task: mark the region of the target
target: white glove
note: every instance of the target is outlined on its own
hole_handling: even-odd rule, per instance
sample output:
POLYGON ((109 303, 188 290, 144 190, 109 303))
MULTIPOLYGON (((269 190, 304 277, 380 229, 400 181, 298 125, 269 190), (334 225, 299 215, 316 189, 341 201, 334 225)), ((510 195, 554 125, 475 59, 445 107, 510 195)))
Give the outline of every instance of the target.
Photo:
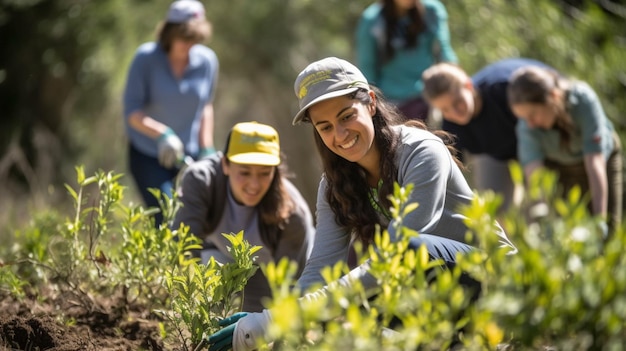
POLYGON ((246 316, 240 319, 237 323, 234 330, 232 343, 233 351, 246 351, 253 350, 257 348, 256 342, 266 335, 271 319, 270 313, 266 308, 262 312, 254 313, 250 313, 246 316))
POLYGON ((177 165, 183 160, 184 154, 184 146, 182 142, 172 129, 168 128, 164 133, 159 136, 157 140, 158 150, 158 160, 160 165, 168 169, 174 168, 177 165))

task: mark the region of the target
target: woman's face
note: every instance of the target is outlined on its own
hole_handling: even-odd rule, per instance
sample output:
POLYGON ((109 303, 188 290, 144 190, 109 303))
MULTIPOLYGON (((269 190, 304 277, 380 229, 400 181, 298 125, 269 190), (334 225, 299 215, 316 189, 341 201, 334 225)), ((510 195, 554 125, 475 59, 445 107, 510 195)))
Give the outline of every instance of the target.
POLYGON ((512 112, 519 118, 525 120, 530 128, 534 128, 551 129, 554 125, 556 121, 556 112, 554 108, 548 104, 534 103, 519 103, 511 106, 512 112))
POLYGON ((406 11, 416 6, 416 0, 394 0, 395 5, 397 9, 406 11))
POLYGON ((472 88, 464 87, 455 92, 445 93, 431 100, 430 103, 433 107, 441 111, 443 118, 453 123, 460 125, 466 125, 471 121, 476 109, 472 88))
POLYGON ((184 58, 188 57, 191 48, 196 44, 195 40, 186 39, 182 38, 174 38, 172 42, 169 54, 175 57, 180 57, 184 58))
POLYGON ((229 183, 235 200, 240 204, 251 207, 257 206, 268 191, 270 187, 276 171, 276 166, 268 166, 240 164, 229 162, 224 158, 222 161, 222 167, 225 175, 229 176, 229 183))
MULTIPOLYGON (((364 165, 370 160, 375 160, 376 154, 373 145, 375 132, 372 117, 375 112, 375 102, 365 105, 359 101, 348 96, 342 96, 322 101, 309 108, 308 112, 312 124, 328 149, 346 160, 364 165)), ((375 99, 374 93, 370 91, 370 96, 375 99)))

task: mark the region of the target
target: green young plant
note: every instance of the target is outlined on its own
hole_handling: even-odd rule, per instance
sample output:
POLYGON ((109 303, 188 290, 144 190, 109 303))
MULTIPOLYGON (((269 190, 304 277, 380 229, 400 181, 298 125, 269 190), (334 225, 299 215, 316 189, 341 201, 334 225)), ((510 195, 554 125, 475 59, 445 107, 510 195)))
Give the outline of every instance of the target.
MULTIPOLYGON (((118 303, 125 305, 137 303, 150 306, 162 306, 168 297, 163 285, 165 272, 189 259, 189 252, 200 247, 199 240, 182 227, 176 230, 163 226, 155 229, 153 217, 154 209, 145 209, 140 206, 127 206, 122 203, 124 188, 119 182, 121 174, 99 171, 88 178, 80 165, 77 169, 76 189, 66 185, 67 190, 74 203, 74 213, 63 220, 61 216, 46 216, 40 220, 35 219, 32 227, 16 234, 16 251, 21 254, 14 259, 19 267, 17 273, 31 280, 36 279, 55 284, 59 292, 72 294, 79 303, 89 310, 104 308, 91 297, 102 295, 111 295, 116 292, 122 298, 118 303)), ((176 198, 162 200, 165 213, 172 217, 179 205, 176 198)))
MULTIPOLYGON (((120 220, 121 242, 118 249, 111 259, 114 264, 115 272, 114 280, 124 287, 126 297, 129 303, 139 302, 148 305, 149 310, 155 306, 161 307, 168 297, 168 293, 164 287, 165 277, 172 267, 185 266, 192 259, 191 252, 201 248, 201 240, 189 232, 188 227, 182 225, 176 229, 165 226, 154 227, 153 210, 140 207, 120 207, 124 217, 120 220)), ((167 199, 161 203, 166 209, 175 206, 177 199, 167 199)))
POLYGON ((23 298, 25 294, 23 287, 28 283, 16 275, 11 264, 0 263, 0 296, 4 296, 8 295, 13 296, 19 299, 23 298))
POLYGON ((244 237, 244 231, 234 234, 223 234, 229 241, 231 245, 228 248, 235 263, 225 264, 221 266, 222 283, 216 286, 215 293, 218 296, 223 297, 223 305, 221 309, 222 314, 218 317, 224 318, 235 312, 242 310, 243 302, 243 295, 239 299, 239 306, 234 305, 232 300, 225 297, 234 296, 236 292, 243 290, 249 278, 253 276, 258 268, 254 254, 262 248, 259 246, 252 246, 244 237))
POLYGON ((27 281, 30 285, 35 286, 48 283, 50 271, 42 263, 48 262, 50 258, 48 251, 51 238, 51 233, 56 233, 60 230, 62 221, 60 218, 59 213, 53 210, 49 210, 36 213, 32 217, 28 226, 15 231, 13 237, 13 244, 9 247, 5 247, 2 256, 9 263, 13 266, 15 274, 22 280, 27 281))
POLYGON ((172 330, 179 343, 186 350, 192 349, 201 342, 205 331, 211 328, 211 319, 214 313, 213 309, 214 288, 220 281, 219 266, 212 258, 206 265, 198 264, 192 260, 188 265, 175 267, 171 272, 166 275, 165 284, 167 290, 171 297, 168 310, 156 310, 166 318, 165 330, 172 330))
POLYGON ((118 182, 121 175, 110 172, 97 171, 94 176, 86 177, 82 166, 76 167, 78 190, 66 185, 66 189, 74 201, 75 212, 72 217, 68 217, 57 233, 50 233, 50 238, 46 260, 38 263, 46 267, 61 291, 73 294, 82 305, 89 309, 95 308, 95 304, 90 295, 91 290, 98 290, 109 283, 104 270, 109 261, 101 246, 102 237, 108 233, 114 210, 122 198, 123 188, 118 182), (98 188, 93 192, 88 191, 92 184, 98 188))
MULTIPOLYGON (((518 208, 507 215, 504 223, 510 238, 517 247, 518 252, 512 256, 494 251, 497 244, 484 235, 489 225, 488 221, 476 221, 468 224, 486 246, 486 250, 492 252, 488 257, 472 258, 483 263, 473 267, 483 267, 482 279, 487 291, 477 308, 476 319, 480 319, 482 325, 497 325, 490 330, 502 335, 511 348, 527 349, 550 348, 573 350, 616 350, 622 348, 626 339, 626 328, 622 322, 626 316, 626 258, 623 251, 625 237, 623 228, 605 242, 597 219, 588 212, 588 198, 576 188, 563 196, 558 192, 558 180, 554 173, 545 170, 532 177, 524 199, 518 204, 527 205, 530 209, 518 208), (528 220, 519 213, 531 214, 528 220)), ((467 212, 470 218, 480 210, 480 204, 474 202, 467 212)), ((489 339, 489 334, 483 331, 482 339, 489 339)))
POLYGON ((373 292, 365 290, 359 281, 352 281, 348 288, 343 284, 333 283, 349 271, 343 262, 324 269, 321 273, 327 283, 326 287, 301 300, 299 289, 287 289, 294 284, 289 265, 282 261, 277 265, 269 264, 264 270, 273 289, 274 299, 269 303, 273 318, 270 328, 270 336, 279 343, 281 350, 335 350, 339 349, 362 350, 448 349, 457 331, 467 325, 467 318, 464 313, 470 301, 458 284, 460 269, 440 269, 442 262, 430 259, 424 246, 416 250, 409 248, 409 242, 417 233, 403 226, 402 218, 415 209, 418 204, 407 203, 412 187, 402 188, 396 185, 393 198, 391 212, 396 224, 397 241, 392 242, 387 231, 376 233, 374 242, 358 260, 369 265, 371 275, 382 284, 369 299, 373 292))
POLYGON ((233 263, 220 263, 211 258, 207 264, 199 264, 194 260, 188 260, 186 264, 174 266, 166 275, 164 284, 170 296, 169 310, 158 310, 160 314, 164 315, 169 322, 169 329, 173 331, 180 343, 186 350, 195 349, 202 344, 205 337, 220 329, 218 321, 233 313, 240 311, 244 299, 240 294, 248 280, 257 270, 254 254, 259 250, 260 246, 252 246, 244 239, 243 230, 237 234, 223 234, 230 242, 229 250, 233 258, 233 263))
POLYGON ((153 214, 157 212, 161 212, 163 219, 163 225, 167 226, 172 224, 175 215, 182 205, 182 203, 177 199, 178 194, 174 192, 171 197, 166 194, 162 193, 159 188, 149 188, 148 191, 156 198, 159 205, 159 208, 151 208, 146 210, 146 214, 151 216, 153 214))

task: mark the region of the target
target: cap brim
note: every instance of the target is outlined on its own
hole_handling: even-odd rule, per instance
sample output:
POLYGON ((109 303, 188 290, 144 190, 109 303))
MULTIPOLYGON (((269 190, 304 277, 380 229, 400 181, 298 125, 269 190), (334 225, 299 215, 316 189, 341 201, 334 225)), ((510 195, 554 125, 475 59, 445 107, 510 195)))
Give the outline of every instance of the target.
POLYGON ((275 166, 279 165, 281 161, 279 157, 274 155, 270 155, 266 153, 243 153, 227 157, 232 162, 240 164, 258 165, 265 166, 275 166))
POLYGON ((322 101, 332 98, 349 94, 359 89, 359 87, 353 87, 349 88, 335 91, 322 95, 315 99, 310 102, 302 108, 300 110, 295 116, 292 121, 292 125, 296 125, 300 123, 303 119, 306 111, 309 108, 313 105, 322 101))

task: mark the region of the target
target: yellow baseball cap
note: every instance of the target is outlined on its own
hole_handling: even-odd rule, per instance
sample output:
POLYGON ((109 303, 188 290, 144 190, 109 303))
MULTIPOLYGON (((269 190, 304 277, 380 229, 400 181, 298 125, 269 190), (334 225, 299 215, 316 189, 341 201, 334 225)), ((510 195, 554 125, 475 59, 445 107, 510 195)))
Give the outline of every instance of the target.
POLYGON ((238 123, 232 128, 228 146, 227 157, 232 163, 273 166, 279 165, 281 161, 280 156, 279 136, 277 132, 273 127, 253 121, 249 122, 238 123))

